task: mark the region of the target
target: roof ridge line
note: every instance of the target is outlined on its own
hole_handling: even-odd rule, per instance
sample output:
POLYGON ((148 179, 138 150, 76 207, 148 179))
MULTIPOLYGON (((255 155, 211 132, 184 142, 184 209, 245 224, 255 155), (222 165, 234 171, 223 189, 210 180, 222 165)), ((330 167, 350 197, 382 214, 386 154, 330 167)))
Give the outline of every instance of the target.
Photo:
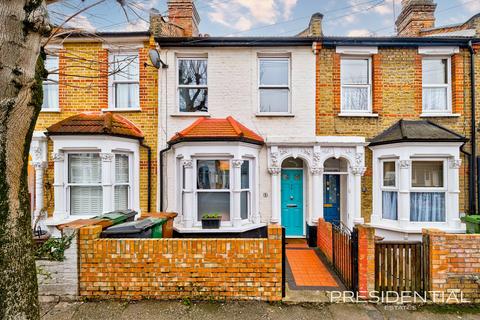
POLYGON ((230 124, 233 128, 237 135, 242 136, 244 136, 244 134, 243 132, 238 125, 238 124, 235 119, 231 116, 228 116, 226 119, 230 124))
POLYGON ((112 112, 106 112, 105 114, 103 128, 103 132, 109 133, 107 132, 112 132, 113 115, 112 112))

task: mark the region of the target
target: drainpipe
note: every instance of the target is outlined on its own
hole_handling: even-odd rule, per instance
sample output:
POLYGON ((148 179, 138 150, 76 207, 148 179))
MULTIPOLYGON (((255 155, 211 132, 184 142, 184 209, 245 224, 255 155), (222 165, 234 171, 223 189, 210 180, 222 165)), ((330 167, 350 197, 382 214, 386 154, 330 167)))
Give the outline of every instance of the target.
POLYGON ((159 185, 160 207, 160 211, 163 212, 164 208, 163 206, 164 184, 163 163, 163 154, 170 150, 172 146, 169 143, 168 147, 161 150, 159 156, 159 170, 160 178, 159 182, 160 186, 159 185))
MULTIPOLYGON (((475 108, 476 103, 475 76, 475 53, 471 39, 468 43, 468 47, 470 52, 470 67, 471 89, 471 153, 471 159, 469 176, 470 192, 469 200, 471 201, 470 206, 470 214, 476 214, 477 208, 477 202, 474 200, 477 195, 477 191, 480 187, 476 184, 480 182, 477 178, 476 147, 476 115, 475 108)), ((480 197, 478 197, 477 201, 480 201, 480 197)))
POLYGON ((150 212, 151 212, 151 147, 143 143, 143 140, 140 145, 145 148, 147 149, 147 160, 148 164, 147 173, 147 211, 150 212))

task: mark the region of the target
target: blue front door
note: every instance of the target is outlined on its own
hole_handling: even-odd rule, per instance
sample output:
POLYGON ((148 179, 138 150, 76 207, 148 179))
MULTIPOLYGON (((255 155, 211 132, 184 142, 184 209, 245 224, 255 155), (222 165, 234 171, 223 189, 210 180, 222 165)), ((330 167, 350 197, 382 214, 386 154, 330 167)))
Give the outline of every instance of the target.
POLYGON ((282 224, 286 230, 286 236, 303 236, 303 169, 289 169, 287 170, 282 170, 281 179, 281 214, 282 224))
POLYGON ((338 225, 340 218, 340 176, 332 174, 324 174, 324 217, 325 221, 338 225))

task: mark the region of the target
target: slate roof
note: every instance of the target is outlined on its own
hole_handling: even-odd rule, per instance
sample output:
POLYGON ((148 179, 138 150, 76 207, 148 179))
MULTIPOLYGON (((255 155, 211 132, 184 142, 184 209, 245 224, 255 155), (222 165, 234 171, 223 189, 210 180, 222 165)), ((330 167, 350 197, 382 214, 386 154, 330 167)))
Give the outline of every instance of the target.
POLYGON ((170 139, 169 144, 174 144, 186 141, 239 141, 262 145, 264 142, 263 138, 237 121, 230 116, 224 119, 210 118, 204 117, 200 118, 188 127, 177 133, 170 139))
POLYGON ((54 135, 108 135, 131 138, 142 140, 144 136, 143 132, 127 119, 117 114, 113 114, 112 112, 91 112, 89 113, 82 113, 69 117, 54 124, 47 128, 47 135, 53 136, 54 135))
POLYGON ((370 140, 369 146, 406 142, 466 142, 467 140, 465 137, 439 125, 430 121, 424 120, 400 120, 390 127, 375 137, 370 140))

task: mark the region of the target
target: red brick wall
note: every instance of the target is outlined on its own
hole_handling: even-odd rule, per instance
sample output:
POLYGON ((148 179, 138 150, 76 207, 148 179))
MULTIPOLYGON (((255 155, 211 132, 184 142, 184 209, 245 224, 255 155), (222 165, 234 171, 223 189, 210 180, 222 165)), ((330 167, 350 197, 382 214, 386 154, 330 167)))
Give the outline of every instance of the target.
POLYGON ((325 221, 324 219, 320 218, 318 222, 317 233, 317 246, 328 259, 331 263, 332 261, 332 227, 331 223, 325 221))
POLYGON ((480 276, 480 234, 450 234, 437 230, 424 230, 424 241, 429 241, 429 263, 430 291, 448 292, 453 291, 458 293, 458 291, 463 292, 463 297, 471 302, 476 303, 480 303, 480 283, 476 283, 475 276, 480 276))
POLYGON ((366 225, 357 225, 358 235, 358 286, 359 296, 368 296, 368 292, 375 291, 375 229, 366 225))
POLYGON ((91 298, 108 299, 112 298, 129 299, 151 298, 158 299, 176 299, 181 298, 227 300, 252 300, 279 301, 282 297, 282 229, 278 226, 268 226, 268 239, 100 239, 101 226, 93 226, 80 229, 79 246, 80 268, 80 296, 91 298))

